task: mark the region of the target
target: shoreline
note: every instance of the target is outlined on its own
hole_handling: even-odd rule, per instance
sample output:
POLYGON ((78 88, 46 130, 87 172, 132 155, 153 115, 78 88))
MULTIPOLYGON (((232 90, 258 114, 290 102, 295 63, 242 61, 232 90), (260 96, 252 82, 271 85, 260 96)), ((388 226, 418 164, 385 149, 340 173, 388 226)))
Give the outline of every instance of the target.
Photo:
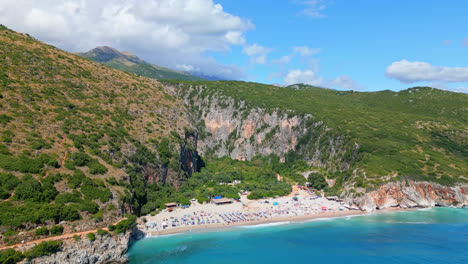
POLYGON ((160 237, 169 235, 184 234, 195 232, 207 232, 212 230, 229 228, 233 227, 252 226, 277 223, 284 223, 286 224, 291 223, 306 222, 311 220, 340 218, 350 216, 357 216, 396 212, 411 211, 422 209, 428 209, 426 208, 410 208, 406 209, 402 208, 387 208, 377 211, 370 212, 357 210, 341 211, 319 213, 310 215, 301 215, 285 217, 275 217, 268 219, 233 223, 229 224, 216 224, 192 226, 184 226, 155 231, 145 231, 140 229, 145 235, 142 239, 160 237))

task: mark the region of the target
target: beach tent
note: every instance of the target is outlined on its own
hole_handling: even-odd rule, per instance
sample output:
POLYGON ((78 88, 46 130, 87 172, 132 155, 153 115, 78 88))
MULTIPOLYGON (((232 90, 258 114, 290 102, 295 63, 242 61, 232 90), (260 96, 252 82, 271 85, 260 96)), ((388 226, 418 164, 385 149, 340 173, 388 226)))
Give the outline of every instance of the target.
POLYGON ((221 196, 214 196, 213 199, 221 199, 223 197, 221 196))
POLYGON ((274 202, 274 205, 278 205, 278 202, 274 202))

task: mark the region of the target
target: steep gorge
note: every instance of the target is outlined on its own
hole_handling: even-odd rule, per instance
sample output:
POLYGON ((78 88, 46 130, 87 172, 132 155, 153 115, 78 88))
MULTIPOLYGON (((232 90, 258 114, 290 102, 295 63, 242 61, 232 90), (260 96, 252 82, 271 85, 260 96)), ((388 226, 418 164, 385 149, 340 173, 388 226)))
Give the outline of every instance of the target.
POLYGON ((201 155, 213 156, 218 158, 227 156, 239 160, 250 160, 256 156, 278 155, 283 162, 288 155, 295 152, 311 166, 322 167, 333 172, 347 170, 358 157, 358 145, 350 140, 346 135, 340 134, 326 126, 322 121, 318 120, 309 114, 301 115, 293 112, 276 109, 271 110, 250 106, 244 101, 236 101, 235 99, 218 94, 206 95, 203 86, 192 86, 188 88, 182 86, 166 85, 165 89, 169 93, 184 100, 193 127, 198 130, 200 137, 198 147, 201 155))

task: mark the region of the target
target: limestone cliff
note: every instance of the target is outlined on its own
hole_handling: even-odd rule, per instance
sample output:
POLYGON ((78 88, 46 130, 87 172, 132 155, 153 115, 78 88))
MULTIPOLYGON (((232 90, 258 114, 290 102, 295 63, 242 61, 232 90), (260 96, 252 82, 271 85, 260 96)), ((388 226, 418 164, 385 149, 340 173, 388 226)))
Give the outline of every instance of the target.
POLYGON ((357 157, 359 146, 346 137, 329 128, 310 114, 300 114, 287 110, 276 109, 252 108, 243 101, 237 101, 232 98, 217 94, 205 95, 203 86, 186 88, 171 86, 165 86, 166 91, 184 100, 192 125, 199 133, 198 149, 201 155, 213 155, 217 157, 229 156, 234 159, 241 160, 248 160, 257 155, 267 156, 274 153, 284 160, 289 151, 295 151, 303 159, 311 165, 328 168, 333 171, 348 169, 357 157))
POLYGON ((354 199, 350 199, 348 202, 353 205, 362 210, 371 211, 378 209, 383 209, 391 207, 410 208, 418 207, 422 208, 440 206, 449 206, 462 207, 468 205, 468 185, 463 185, 452 187, 443 186, 435 183, 425 182, 415 182, 409 181, 408 183, 404 182, 389 183, 384 185, 360 198, 354 199))
POLYGON ((64 243, 61 251, 51 256, 46 256, 34 259, 25 263, 46 264, 60 264, 64 263, 75 264, 114 263, 127 263, 129 259, 125 256, 132 239, 131 233, 127 232, 126 234, 115 236, 96 236, 96 241, 89 241, 86 237, 82 237, 79 241, 70 240, 64 241, 64 243))

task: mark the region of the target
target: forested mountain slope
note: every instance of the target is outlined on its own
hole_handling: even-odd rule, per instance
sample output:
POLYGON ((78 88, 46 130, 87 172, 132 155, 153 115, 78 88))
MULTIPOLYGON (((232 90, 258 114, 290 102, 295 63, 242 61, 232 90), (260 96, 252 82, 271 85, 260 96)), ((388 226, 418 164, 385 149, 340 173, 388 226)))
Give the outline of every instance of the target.
POLYGON ((167 79, 190 80, 202 80, 202 78, 197 77, 185 72, 177 71, 170 69, 145 62, 133 54, 128 52, 121 52, 113 48, 105 46, 101 46, 84 53, 76 53, 79 55, 94 61, 102 63, 113 68, 151 78, 156 79, 167 79))
MULTIPOLYGON (((122 217, 124 213, 140 213, 141 208, 146 202, 146 187, 152 183, 173 186, 190 172, 190 167, 180 165, 181 156, 190 154, 191 150, 181 151, 181 146, 188 146, 188 123, 183 104, 164 92, 162 85, 154 80, 119 71, 63 51, 1 26, 0 35, 0 201, 0 231, 29 229, 38 225, 58 223, 64 220, 74 222, 73 227, 81 230, 95 226, 105 226, 122 217)), ((69 231, 73 226, 68 226, 65 231, 69 231)))
POLYGON ((339 91, 302 85, 295 85, 284 88, 254 83, 226 81, 208 82, 191 82, 165 81, 166 86, 173 87, 175 93, 186 97, 186 103, 191 106, 192 115, 197 116, 210 137, 206 142, 215 142, 222 137, 215 132, 223 126, 222 120, 238 121, 240 126, 229 128, 231 141, 226 137, 218 144, 210 144, 205 152, 213 152, 216 156, 230 155, 239 148, 258 150, 243 156, 249 159, 257 154, 269 154, 262 146, 270 147, 279 141, 291 147, 283 149, 278 148, 271 152, 290 159, 303 159, 314 167, 321 168, 329 172, 348 172, 347 180, 364 187, 377 187, 385 182, 406 179, 433 181, 448 184, 460 181, 465 182, 468 169, 468 94, 450 92, 427 87, 417 87, 397 92, 388 91, 368 92, 339 91), (283 116, 282 121, 275 126, 265 120, 272 116, 283 116), (221 118, 211 116, 215 105, 223 105, 218 111, 227 115, 221 118), (255 118, 254 112, 261 113, 259 118, 255 118), (243 143, 236 140, 243 137, 243 143), (287 129, 294 131, 288 135, 287 129))

